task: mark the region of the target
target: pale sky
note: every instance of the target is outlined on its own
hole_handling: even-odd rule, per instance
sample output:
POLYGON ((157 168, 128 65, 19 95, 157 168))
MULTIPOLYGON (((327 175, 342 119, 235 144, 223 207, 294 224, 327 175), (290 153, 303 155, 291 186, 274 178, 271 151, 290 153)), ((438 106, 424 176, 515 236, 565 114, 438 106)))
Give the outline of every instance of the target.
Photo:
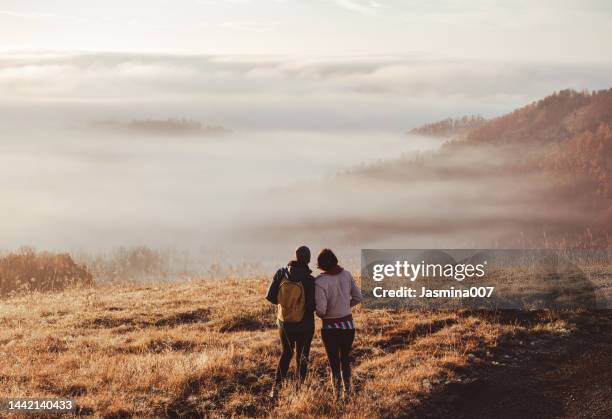
POLYGON ((566 62, 598 62, 611 60, 612 4, 609 0, 255 0, 119 0, 94 1, 72 0, 0 0, 0 50, 93 51, 245 55, 329 56, 427 53, 435 57, 505 60, 528 60, 566 62))

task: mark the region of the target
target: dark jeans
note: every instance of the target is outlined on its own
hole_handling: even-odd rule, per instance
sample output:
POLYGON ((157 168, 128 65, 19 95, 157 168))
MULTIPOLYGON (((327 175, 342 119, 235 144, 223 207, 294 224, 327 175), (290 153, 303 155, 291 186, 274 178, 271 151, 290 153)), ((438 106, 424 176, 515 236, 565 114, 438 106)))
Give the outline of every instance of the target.
POLYGON ((348 395, 350 391, 350 384, 351 370, 349 357, 355 335, 355 329, 322 329, 321 333, 332 375, 333 381, 336 391, 339 391, 342 381, 344 384, 345 391, 348 395))
POLYGON ((296 364, 300 382, 303 382, 306 376, 308 368, 308 363, 311 343, 313 338, 314 330, 306 331, 286 331, 283 327, 279 327, 279 332, 282 348, 282 353, 278 363, 276 374, 276 385, 279 386, 286 377, 291 360, 295 350, 296 356, 296 364))

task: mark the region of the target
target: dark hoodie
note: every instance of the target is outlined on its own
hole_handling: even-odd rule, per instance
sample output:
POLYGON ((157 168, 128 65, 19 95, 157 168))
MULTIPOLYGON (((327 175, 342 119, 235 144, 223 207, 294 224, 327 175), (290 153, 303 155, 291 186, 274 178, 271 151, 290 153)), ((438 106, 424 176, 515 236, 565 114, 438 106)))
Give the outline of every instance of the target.
POLYGON ((296 282, 302 282, 305 294, 305 311, 303 319, 299 322, 295 323, 289 322, 283 322, 277 319, 278 326, 288 331, 307 331, 314 330, 315 293, 314 278, 311 274, 312 272, 306 264, 296 261, 291 261, 286 268, 279 269, 274 276, 267 293, 266 299, 273 304, 278 304, 277 298, 279 286, 283 278, 296 282))

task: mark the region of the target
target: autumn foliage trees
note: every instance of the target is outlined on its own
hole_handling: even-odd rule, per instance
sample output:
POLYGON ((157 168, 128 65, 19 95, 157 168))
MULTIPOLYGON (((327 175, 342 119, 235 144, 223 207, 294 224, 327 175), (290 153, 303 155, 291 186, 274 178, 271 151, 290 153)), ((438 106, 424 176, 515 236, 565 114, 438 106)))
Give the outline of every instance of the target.
POLYGON ((8 254, 0 257, 0 295, 6 295, 12 292, 25 291, 40 291, 61 290, 70 285, 82 285, 86 286, 93 285, 93 276, 85 267, 75 263, 68 253, 37 252, 27 247, 17 252, 8 254))
POLYGON ((612 123, 612 89, 608 89, 590 93, 571 90, 564 90, 505 115, 491 120, 470 132, 466 139, 471 143, 482 143, 482 142, 499 144, 510 143, 544 143, 564 141, 586 131, 595 131, 601 123, 612 123))
POLYGON ((598 195, 605 199, 612 199, 612 124, 602 123, 597 129, 592 131, 588 130, 557 146, 549 153, 543 161, 544 166, 551 169, 565 172, 586 180, 594 187, 598 195))
MULTIPOLYGON (((554 196, 555 200, 571 204, 578 199, 582 202, 584 210, 579 216, 586 222, 588 235, 598 238, 586 240, 607 246, 612 246, 612 89, 590 92, 569 90, 561 91, 502 116, 489 120, 479 122, 461 137, 448 142, 444 148, 446 153, 453 155, 460 151, 471 150, 493 149, 504 155, 507 163, 501 168, 510 174, 521 172, 539 173, 555 180, 555 187, 547 196, 554 196)), ((454 126, 453 119, 426 125, 411 132, 428 133, 440 137, 454 126)), ((575 236, 575 229, 566 224, 567 231, 561 233, 575 236)), ((577 241, 569 238, 570 246, 579 245, 577 241)))

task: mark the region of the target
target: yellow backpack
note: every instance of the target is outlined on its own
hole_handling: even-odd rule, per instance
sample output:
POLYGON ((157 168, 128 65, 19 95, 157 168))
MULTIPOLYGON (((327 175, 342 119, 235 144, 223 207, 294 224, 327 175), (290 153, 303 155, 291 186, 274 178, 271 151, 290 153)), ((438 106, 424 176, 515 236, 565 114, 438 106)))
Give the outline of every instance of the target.
POLYGON ((303 284, 300 282, 291 281, 285 278, 280 283, 277 297, 278 307, 277 317, 279 321, 293 323, 300 322, 303 318, 305 311, 305 294, 303 284))

